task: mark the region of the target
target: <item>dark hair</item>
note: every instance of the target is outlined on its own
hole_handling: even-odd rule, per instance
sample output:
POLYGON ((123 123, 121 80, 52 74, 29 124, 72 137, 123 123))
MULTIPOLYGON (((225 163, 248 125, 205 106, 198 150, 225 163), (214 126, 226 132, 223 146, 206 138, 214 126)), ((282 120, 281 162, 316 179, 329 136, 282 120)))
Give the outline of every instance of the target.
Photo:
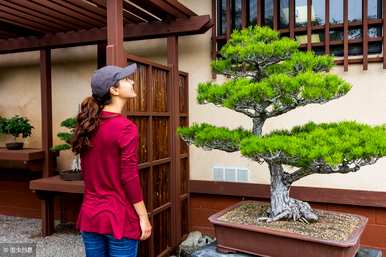
MULTIPOLYGON (((98 129, 100 120, 99 115, 104 106, 111 103, 112 100, 111 95, 109 90, 103 97, 99 97, 94 95, 88 97, 83 100, 80 107, 80 111, 77 116, 77 124, 74 130, 74 135, 71 141, 72 151, 77 154, 83 153, 91 147, 90 141, 91 137, 96 131, 98 129)), ((119 83, 118 83, 112 87, 118 87, 119 83)))

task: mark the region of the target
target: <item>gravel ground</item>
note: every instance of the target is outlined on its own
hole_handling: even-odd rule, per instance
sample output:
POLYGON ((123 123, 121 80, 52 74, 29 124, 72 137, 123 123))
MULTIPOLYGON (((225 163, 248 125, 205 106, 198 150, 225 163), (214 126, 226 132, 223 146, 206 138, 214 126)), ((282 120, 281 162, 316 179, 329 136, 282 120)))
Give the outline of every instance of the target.
POLYGON ((85 257, 84 248, 81 236, 78 232, 73 230, 73 224, 59 224, 56 228, 56 233, 46 237, 41 237, 41 220, 39 219, 19 217, 0 215, 0 243, 36 243, 36 257, 85 257))

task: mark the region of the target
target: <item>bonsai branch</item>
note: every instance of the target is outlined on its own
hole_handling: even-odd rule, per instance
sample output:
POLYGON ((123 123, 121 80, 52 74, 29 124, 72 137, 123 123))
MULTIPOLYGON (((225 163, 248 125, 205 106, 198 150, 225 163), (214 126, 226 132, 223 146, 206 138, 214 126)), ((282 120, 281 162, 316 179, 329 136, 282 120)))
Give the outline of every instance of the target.
POLYGON ((343 95, 337 95, 329 99, 322 98, 316 99, 308 99, 298 98, 297 96, 293 96, 292 99, 293 104, 286 105, 282 105, 280 101, 279 100, 280 96, 277 97, 271 100, 271 105, 275 105, 280 107, 276 109, 271 111, 267 111, 267 117, 274 117, 280 115, 297 108, 298 107, 303 106, 314 103, 315 104, 322 104, 338 98, 342 96, 343 95))
POLYGON ((240 148, 239 144, 236 144, 228 140, 212 140, 197 144, 195 141, 194 137, 189 137, 183 136, 181 135, 182 138, 186 143, 195 145, 201 147, 205 150, 210 150, 214 149, 221 150, 227 152, 235 152, 240 150, 240 148))
POLYGON ((358 171, 362 166, 374 164, 379 158, 372 158, 355 160, 353 161, 346 161, 336 167, 329 165, 322 161, 314 161, 310 167, 306 169, 307 168, 301 168, 290 174, 285 178, 286 184, 291 184, 296 181, 302 178, 312 174, 330 174, 337 173, 344 174, 358 171))
POLYGON ((214 149, 221 150, 227 152, 234 152, 239 151, 239 147, 241 146, 235 144, 235 143, 228 141, 217 140, 213 140, 208 142, 207 142, 203 145, 203 149, 206 150, 210 150, 214 149))

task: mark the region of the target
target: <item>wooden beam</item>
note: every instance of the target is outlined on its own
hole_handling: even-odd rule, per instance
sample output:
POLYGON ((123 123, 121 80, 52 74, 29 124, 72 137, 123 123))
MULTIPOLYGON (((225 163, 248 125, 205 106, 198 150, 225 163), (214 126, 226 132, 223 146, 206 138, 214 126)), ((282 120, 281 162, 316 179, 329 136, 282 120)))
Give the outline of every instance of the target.
MULTIPOLYGON (((148 1, 140 0, 130 0, 130 2, 131 2, 143 9, 154 15, 162 20, 166 20, 166 21, 170 18, 172 18, 167 13, 160 11, 161 10, 148 1)), ((102 0, 97 0, 100 1, 104 1, 102 0)), ((92 0, 94 1, 96 0, 92 0)))
POLYGON ((76 11, 70 8, 67 8, 63 6, 50 1, 35 0, 31 0, 28 2, 33 2, 39 5, 38 10, 42 8, 40 7, 43 6, 49 9, 53 10, 57 13, 62 13, 66 15, 67 16, 72 17, 72 19, 76 19, 76 20, 84 22, 90 25, 91 28, 96 27, 103 26, 104 22, 96 20, 87 16, 83 15, 76 11))
MULTIPOLYGON (((94 29, 48 35, 41 37, 32 37, 20 38, 9 40, 0 40, 0 54, 5 53, 19 52, 36 50, 48 47, 51 48, 58 48, 105 43, 107 40, 107 32, 105 27, 101 29, 94 29)), ((173 35, 183 36, 186 35, 202 34, 208 30, 214 25, 209 15, 204 15, 202 16, 194 16, 188 19, 181 19, 172 21, 169 23, 163 22, 159 22, 135 24, 129 24, 124 27, 124 40, 126 41, 159 38, 167 37, 173 35)))
POLYGON ((12 13, 8 13, 3 10, 0 10, 0 20, 24 28, 32 30, 32 31, 44 33, 56 31, 53 29, 45 26, 35 21, 33 21, 17 16, 16 15, 12 13))
POLYGON ((40 21, 43 20, 49 22, 50 24, 60 26, 61 30, 66 29, 71 30, 76 28, 77 26, 70 24, 69 23, 62 20, 58 17, 53 17, 47 14, 34 10, 35 9, 25 7, 20 4, 11 2, 6 0, 0 0, 0 5, 6 6, 14 9, 26 14, 32 15, 32 16, 40 19, 40 21))
POLYGON ((147 0, 155 6, 160 10, 167 13, 173 17, 176 18, 186 18, 190 16, 190 14, 186 13, 179 8, 177 7, 176 3, 179 3, 176 1, 172 1, 154 0, 147 0))
POLYGON ((59 31, 66 27, 66 25, 60 25, 50 21, 46 21, 45 19, 40 19, 42 18, 27 13, 23 11, 18 10, 18 9, 7 6, 5 5, 9 4, 7 2, 3 3, 3 1, 0 1, 0 12, 7 13, 13 15, 15 19, 21 20, 25 19, 25 21, 21 23, 27 23, 27 22, 31 23, 36 23, 43 27, 44 29, 44 27, 50 30, 51 31, 59 31))
POLYGON ((50 17, 57 19, 58 22, 63 23, 63 21, 67 24, 72 26, 85 28, 89 28, 90 26, 89 24, 84 21, 80 19, 75 19, 69 15, 59 12, 55 9, 52 9, 46 6, 41 5, 38 3, 33 2, 29 0, 11 0, 8 2, 11 2, 16 5, 20 6, 26 9, 35 11, 50 17))
POLYGON ((196 16, 197 14, 190 9, 186 7, 186 6, 182 4, 177 1, 173 0, 163 0, 165 1, 172 5, 173 7, 177 9, 181 12, 185 14, 187 16, 196 16))
POLYGON ((53 175, 54 170, 54 164, 53 155, 50 149, 53 144, 52 119, 52 98, 51 75, 51 53, 50 49, 42 49, 40 52, 40 67, 41 89, 41 101, 42 123, 42 149, 44 152, 43 177, 48 177, 53 175))
POLYGON ((125 58, 123 44, 123 0, 109 0, 106 5, 107 11, 107 41, 106 52, 107 56, 106 59, 108 65, 126 66, 127 62, 125 58))

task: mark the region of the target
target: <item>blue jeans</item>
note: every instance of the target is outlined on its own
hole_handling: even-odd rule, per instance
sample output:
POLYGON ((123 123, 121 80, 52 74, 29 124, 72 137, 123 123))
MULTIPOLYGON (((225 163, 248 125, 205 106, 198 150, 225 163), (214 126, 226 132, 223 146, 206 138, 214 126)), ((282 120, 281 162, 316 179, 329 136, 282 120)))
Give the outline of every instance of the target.
POLYGON ((108 234, 102 234, 91 232, 80 232, 82 237, 83 241, 85 247, 86 257, 137 257, 138 248, 139 240, 130 239, 126 238, 123 238, 119 240, 115 239, 112 235, 108 234))

